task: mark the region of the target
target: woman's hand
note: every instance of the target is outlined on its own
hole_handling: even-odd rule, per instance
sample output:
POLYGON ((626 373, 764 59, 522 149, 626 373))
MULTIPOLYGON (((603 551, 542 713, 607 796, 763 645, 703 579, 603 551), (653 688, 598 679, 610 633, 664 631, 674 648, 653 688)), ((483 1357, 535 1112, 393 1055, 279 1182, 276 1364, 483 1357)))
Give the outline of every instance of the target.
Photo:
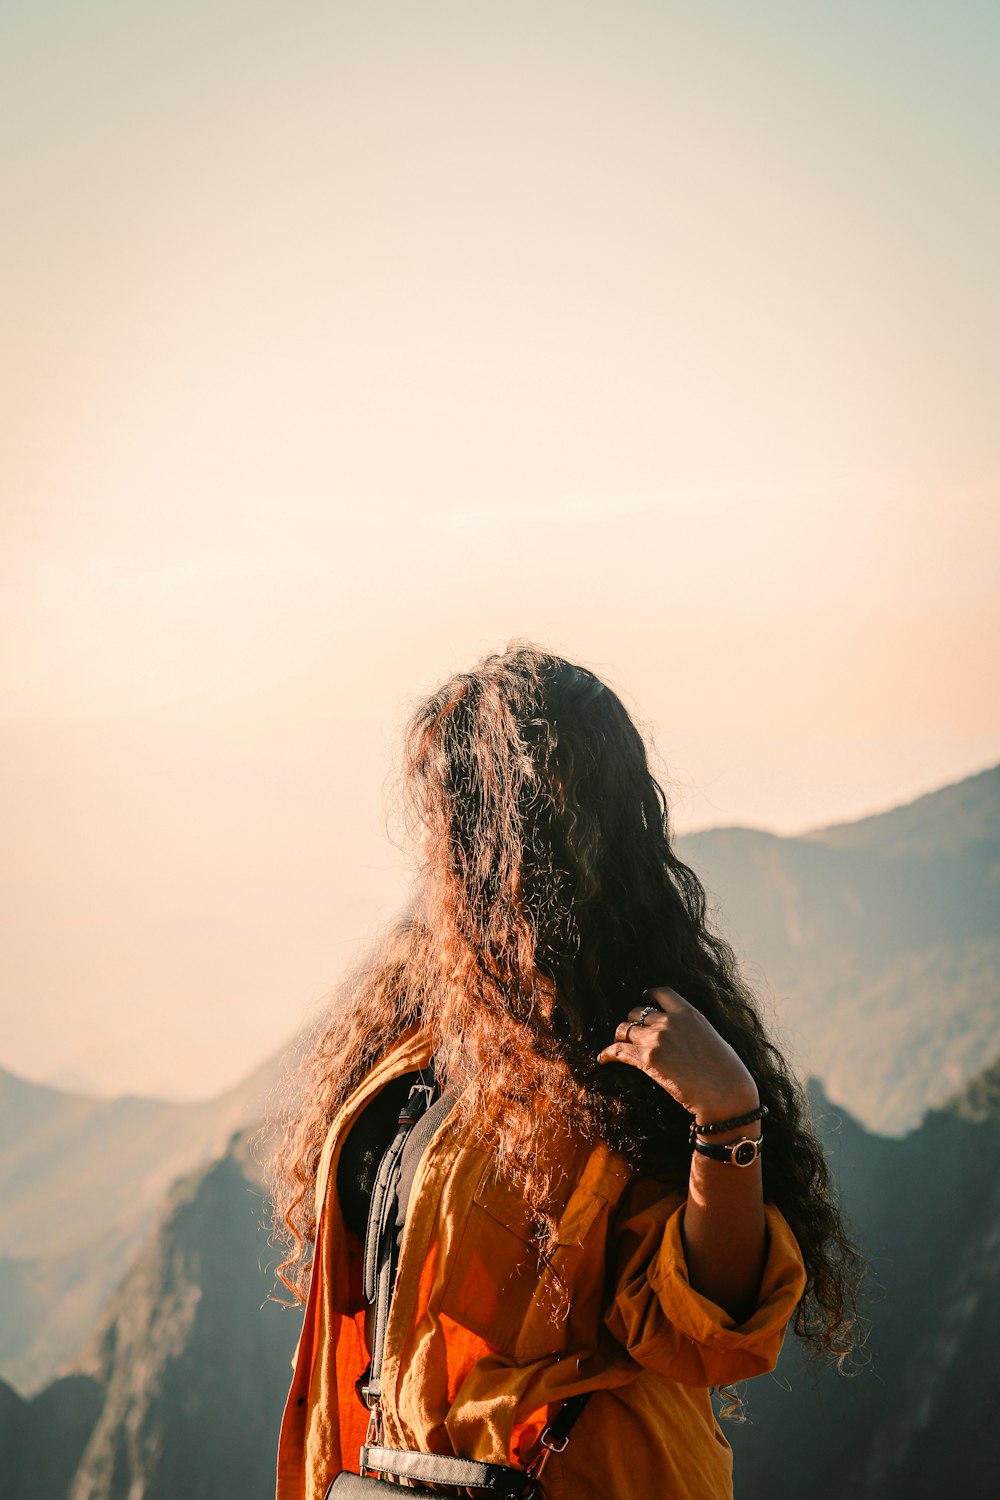
MULTIPOLYGON (((643 1006, 635 1007, 618 1027, 615 1040, 598 1054, 599 1063, 618 1061, 643 1070, 676 1099, 701 1124, 720 1123, 756 1110, 760 1100, 753 1078, 736 1053, 701 1013, 669 986, 646 990, 649 1002, 659 1007, 643 1016, 643 1006)), ((693 1150, 681 1231, 690 1285, 730 1314, 737 1323, 746 1320, 754 1310, 768 1245, 760 1158, 745 1168, 711 1159, 693 1150)), ((726 1145, 741 1137, 761 1138, 759 1122, 713 1134, 712 1141, 726 1145)))
POLYGON ((645 1007, 637 1005, 617 1028, 614 1040, 597 1055, 600 1063, 621 1062, 644 1071, 702 1123, 728 1119, 756 1109, 760 1099, 753 1078, 734 1050, 696 1008, 669 986, 647 989, 648 1004, 657 1006, 642 1018, 645 1007))

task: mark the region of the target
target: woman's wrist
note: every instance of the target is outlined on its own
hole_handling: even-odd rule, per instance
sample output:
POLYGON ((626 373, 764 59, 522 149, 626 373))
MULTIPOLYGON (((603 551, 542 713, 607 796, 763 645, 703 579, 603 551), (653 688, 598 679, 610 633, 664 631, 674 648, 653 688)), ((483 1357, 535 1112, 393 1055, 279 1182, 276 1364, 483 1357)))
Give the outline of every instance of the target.
POLYGON ((695 1158, 711 1159, 715 1151, 703 1152, 695 1149, 698 1142, 706 1143, 712 1147, 724 1147, 743 1140, 760 1140, 763 1134, 762 1121, 768 1110, 759 1103, 759 1097, 754 1087, 752 1103, 748 1094, 743 1101, 734 1095, 727 1095, 727 1105, 712 1106, 708 1109, 698 1109, 693 1113, 690 1129, 690 1141, 695 1158))
POLYGON ((693 1116, 689 1128, 689 1137, 693 1145, 699 1139, 720 1138, 726 1134, 730 1134, 738 1128, 751 1126, 761 1121, 769 1112, 767 1107, 761 1104, 744 1113, 721 1120, 700 1122, 693 1116))
POLYGON ((726 1146, 743 1139, 761 1139, 763 1134, 762 1122, 758 1120, 746 1125, 732 1128, 722 1132, 714 1132, 709 1135, 696 1135, 692 1141, 697 1140, 713 1146, 717 1145, 726 1146))
POLYGON ((714 1125, 732 1120, 739 1120, 742 1116, 753 1113, 760 1107, 760 1100, 757 1088, 750 1079, 748 1087, 741 1090, 730 1090, 713 1098, 706 1098, 689 1108, 695 1126, 714 1125))

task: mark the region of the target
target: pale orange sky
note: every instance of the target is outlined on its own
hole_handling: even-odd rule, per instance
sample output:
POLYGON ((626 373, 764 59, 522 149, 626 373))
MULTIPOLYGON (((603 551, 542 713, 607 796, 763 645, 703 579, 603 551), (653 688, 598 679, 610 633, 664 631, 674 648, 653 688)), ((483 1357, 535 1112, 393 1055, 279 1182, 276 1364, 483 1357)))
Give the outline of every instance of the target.
POLYGON ((4 324, 2 739, 10 792, 2 936, 5 982, 0 1064, 40 1079, 75 1070, 103 1088, 201 1095, 233 1082, 287 1037, 401 888, 400 859, 382 830, 382 791, 408 701, 514 634, 530 636, 606 674, 652 731, 679 830, 740 821, 788 833, 898 803, 1000 759, 996 566, 1000 490, 996 14, 967 3, 932 18, 900 3, 844 16, 765 3, 751 10, 590 4, 234 7, 210 0, 142 8, 10 7, 3 20, 4 324))

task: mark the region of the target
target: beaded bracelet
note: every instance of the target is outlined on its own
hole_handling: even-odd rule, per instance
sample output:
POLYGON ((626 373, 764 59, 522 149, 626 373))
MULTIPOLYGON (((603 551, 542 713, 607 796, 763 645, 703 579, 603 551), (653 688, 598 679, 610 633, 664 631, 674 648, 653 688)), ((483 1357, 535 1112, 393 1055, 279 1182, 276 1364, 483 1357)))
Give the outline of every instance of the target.
POLYGON ((720 1133, 730 1129, 760 1120, 769 1113, 767 1106, 760 1105, 755 1109, 745 1114, 722 1122, 699 1124, 696 1120, 692 1120, 689 1133, 689 1139, 693 1142, 696 1135, 701 1134, 708 1135, 720 1133))

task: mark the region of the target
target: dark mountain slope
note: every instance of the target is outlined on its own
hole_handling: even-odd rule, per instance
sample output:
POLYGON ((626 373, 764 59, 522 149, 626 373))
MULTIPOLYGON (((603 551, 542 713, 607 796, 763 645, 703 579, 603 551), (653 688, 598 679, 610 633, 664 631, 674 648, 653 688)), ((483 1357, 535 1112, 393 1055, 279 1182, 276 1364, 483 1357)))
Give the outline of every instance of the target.
POLYGON ((793 1340, 788 1339, 777 1373, 749 1386, 751 1425, 728 1431, 736 1452, 737 1500, 806 1495, 815 1500, 926 1500, 947 1492, 957 1483, 965 1500, 1000 1494, 1000 1458, 991 1417, 1000 1328, 1000 1068, 998 1063, 942 1110, 931 1113, 918 1131, 900 1141, 872 1136, 813 1088, 813 1110, 822 1128, 849 1213, 874 1271, 866 1311, 871 1321, 867 1366, 849 1381, 829 1370, 806 1372, 793 1340))
POLYGON ((236 1136, 223 1158, 178 1183, 169 1195, 165 1214, 107 1309, 103 1325, 77 1363, 105 1389, 103 1407, 69 1492, 70 1500, 219 1500, 226 1495, 241 1500, 272 1500, 277 1430, 300 1318, 265 1300, 273 1281, 260 1267, 277 1259, 268 1247, 257 1167, 250 1157, 246 1136, 236 1136))
POLYGON ((5 1383, 0 1381, 0 1493, 8 1500, 64 1500, 101 1411, 105 1392, 98 1381, 81 1373, 58 1380, 32 1399, 26 1400, 5 1383))

